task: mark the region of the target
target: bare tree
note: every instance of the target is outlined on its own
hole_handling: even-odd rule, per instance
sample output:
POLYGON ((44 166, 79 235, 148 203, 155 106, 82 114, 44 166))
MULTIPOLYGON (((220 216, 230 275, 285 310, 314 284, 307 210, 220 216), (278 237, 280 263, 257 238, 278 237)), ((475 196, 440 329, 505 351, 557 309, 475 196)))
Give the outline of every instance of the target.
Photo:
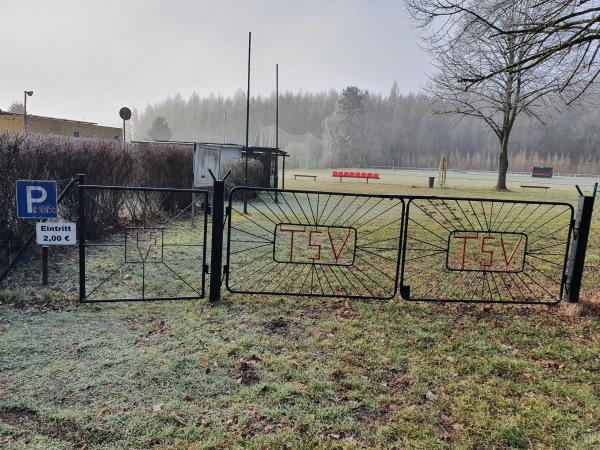
POLYGON ((417 4, 435 2, 439 5, 441 0, 414 1, 411 6, 414 17, 421 18, 420 24, 424 26, 426 47, 432 56, 437 70, 424 90, 431 96, 434 112, 441 114, 451 114, 460 117, 469 116, 481 120, 496 136, 499 144, 497 190, 507 190, 506 177, 509 164, 508 155, 511 132, 518 116, 524 114, 534 117, 541 121, 548 110, 557 100, 559 89, 566 73, 549 60, 527 68, 525 61, 537 50, 537 45, 529 43, 529 36, 522 34, 490 33, 488 24, 473 17, 494 16, 499 27, 509 29, 524 16, 531 17, 542 12, 531 6, 531 1, 511 2, 511 9, 503 4, 500 11, 497 0, 480 0, 478 5, 472 5, 472 12, 452 15, 451 20, 441 24, 432 22, 432 15, 420 16, 422 9, 417 8, 417 4), (494 77, 485 78, 481 74, 496 73, 494 77), (519 70, 505 70, 506 67, 514 67, 519 70))
POLYGON ((469 82, 476 83, 508 71, 514 72, 527 70, 550 61, 556 65, 562 65, 569 75, 562 80, 561 91, 571 87, 570 93, 575 95, 567 99, 572 101, 580 96, 600 76, 600 0, 537 0, 533 1, 511 0, 488 0, 484 2, 487 7, 481 8, 481 0, 405 0, 412 15, 423 25, 438 26, 438 37, 448 32, 456 22, 465 18, 489 35, 512 35, 519 36, 521 45, 528 49, 522 59, 488 71, 476 74, 469 82), (507 23, 504 19, 508 13, 514 19, 507 23), (530 4, 528 8, 518 8, 524 3, 530 4), (521 9, 517 15, 512 14, 516 8, 521 9))

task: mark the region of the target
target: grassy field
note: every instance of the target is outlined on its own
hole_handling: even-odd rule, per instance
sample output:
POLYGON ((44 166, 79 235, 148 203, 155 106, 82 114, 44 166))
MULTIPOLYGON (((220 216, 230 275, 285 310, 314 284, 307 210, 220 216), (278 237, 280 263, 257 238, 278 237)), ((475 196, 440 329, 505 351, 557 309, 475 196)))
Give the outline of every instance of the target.
MULTIPOLYGON (((371 180, 367 186, 365 179, 344 178, 341 183, 338 178, 332 177, 332 170, 324 170, 304 171, 297 169, 286 171, 286 188, 293 189, 300 185, 304 186, 310 189, 320 189, 325 185, 340 185, 344 188, 358 189, 362 192, 363 188, 369 189, 373 188, 378 189, 386 188, 387 193, 397 189, 410 190, 406 194, 415 189, 420 190, 425 190, 429 183, 429 177, 434 177, 435 191, 439 192, 439 175, 438 170, 416 170, 382 169, 377 171, 380 176, 380 180, 371 180), (306 174, 317 175, 317 181, 305 178, 294 179, 294 174, 306 174)), ((541 199, 552 192, 559 191, 559 195, 578 196, 575 185, 579 185, 583 192, 590 196, 593 191, 594 184, 600 181, 600 177, 572 177, 556 175, 551 178, 532 178, 530 174, 509 174, 507 176, 507 186, 515 195, 519 192, 524 193, 521 185, 530 186, 535 185, 548 187, 548 191, 526 188, 525 194, 533 193, 536 198, 541 199), (539 197, 540 193, 545 195, 539 197)), ((464 195, 465 190, 469 191, 480 190, 486 193, 495 183, 497 175, 491 172, 459 171, 447 171, 446 186, 443 190, 448 195, 464 195)), ((427 189, 430 195, 433 190, 427 189)), ((346 169, 350 171, 354 169, 346 169)))
MULTIPOLYGON (((197 301, 77 305, 76 300, 76 257, 69 251, 55 250, 52 255, 62 263, 53 270, 49 287, 40 288, 38 259, 17 267, 0 296, 0 449, 203 449, 207 448, 292 449, 430 449, 600 449, 600 298, 591 287, 582 305, 520 306, 408 303, 400 299, 377 301, 225 294, 219 304, 197 301)), ((371 193, 432 194, 432 190, 408 185, 297 181, 286 180, 286 187, 371 193)), ((433 190, 438 195, 540 200, 541 193, 497 193, 488 188, 433 190)), ((576 195, 549 191, 542 199, 575 202, 576 195)))

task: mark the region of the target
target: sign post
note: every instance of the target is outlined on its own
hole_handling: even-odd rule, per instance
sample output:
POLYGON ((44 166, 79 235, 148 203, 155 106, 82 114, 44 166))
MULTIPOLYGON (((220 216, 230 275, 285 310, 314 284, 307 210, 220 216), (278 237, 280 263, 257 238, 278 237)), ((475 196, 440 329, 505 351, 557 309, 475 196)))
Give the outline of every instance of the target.
MULTIPOLYGON (((27 219, 56 219, 58 215, 58 205, 57 186, 55 181, 25 180, 16 180, 16 189, 17 217, 27 219)), ((49 245, 76 245, 76 226, 72 223, 59 223, 37 222, 36 227, 37 244, 42 245, 42 285, 48 285, 48 265, 49 245)))

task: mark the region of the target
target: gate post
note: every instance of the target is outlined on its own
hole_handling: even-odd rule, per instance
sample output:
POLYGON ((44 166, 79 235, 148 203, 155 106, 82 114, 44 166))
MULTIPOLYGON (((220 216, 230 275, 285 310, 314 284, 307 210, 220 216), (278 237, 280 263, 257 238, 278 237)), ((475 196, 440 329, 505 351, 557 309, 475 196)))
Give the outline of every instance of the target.
POLYGON ((79 249, 79 301, 82 302, 85 298, 86 293, 85 292, 85 194, 82 186, 85 185, 85 174, 78 174, 78 213, 79 249))
POLYGON ((577 212, 575 222, 573 229, 573 240, 568 262, 568 269, 567 278, 565 284, 565 296, 567 301, 571 303, 577 303, 579 299, 587 246, 590 229, 595 197, 585 196, 579 196, 577 212))
POLYGON ((224 211, 225 189, 225 180, 229 174, 229 171, 222 180, 217 180, 209 168, 209 172, 213 179, 212 221, 211 244, 210 283, 209 302, 216 302, 220 300, 221 283, 223 267, 222 263, 223 255, 224 211))

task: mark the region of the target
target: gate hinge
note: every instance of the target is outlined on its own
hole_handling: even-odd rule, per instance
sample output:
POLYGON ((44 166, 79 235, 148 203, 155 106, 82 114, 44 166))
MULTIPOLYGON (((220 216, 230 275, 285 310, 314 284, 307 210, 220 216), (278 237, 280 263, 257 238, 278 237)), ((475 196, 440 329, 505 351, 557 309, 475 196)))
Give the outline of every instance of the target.
POLYGON ((207 215, 211 215, 212 213, 212 207, 209 205, 207 205, 206 208, 206 213, 207 215))
POLYGON ((210 273, 209 269, 209 265, 207 264, 205 264, 204 267, 204 272, 205 274, 209 274, 210 273))
POLYGON ((228 265, 224 265, 223 268, 223 274, 225 274, 223 275, 228 274, 229 267, 228 265))

